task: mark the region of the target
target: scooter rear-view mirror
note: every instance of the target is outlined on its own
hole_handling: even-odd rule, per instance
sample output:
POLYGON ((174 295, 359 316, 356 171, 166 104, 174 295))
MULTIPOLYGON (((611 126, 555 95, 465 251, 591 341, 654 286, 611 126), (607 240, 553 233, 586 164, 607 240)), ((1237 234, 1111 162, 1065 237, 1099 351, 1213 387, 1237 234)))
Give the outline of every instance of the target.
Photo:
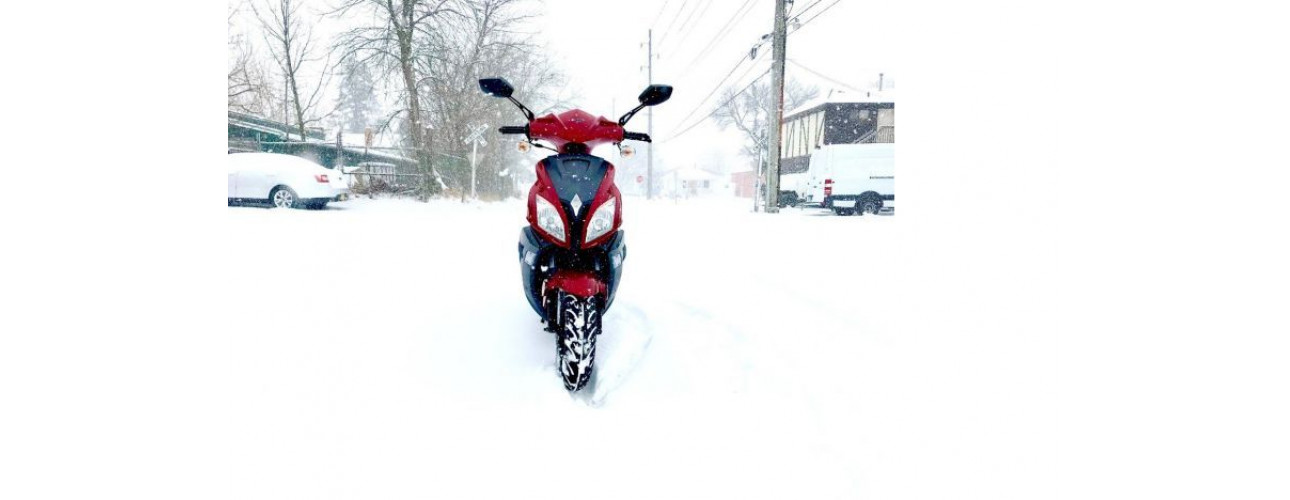
POLYGON ((487 78, 479 80, 479 86, 483 92, 493 97, 508 98, 513 94, 514 89, 504 78, 487 78))

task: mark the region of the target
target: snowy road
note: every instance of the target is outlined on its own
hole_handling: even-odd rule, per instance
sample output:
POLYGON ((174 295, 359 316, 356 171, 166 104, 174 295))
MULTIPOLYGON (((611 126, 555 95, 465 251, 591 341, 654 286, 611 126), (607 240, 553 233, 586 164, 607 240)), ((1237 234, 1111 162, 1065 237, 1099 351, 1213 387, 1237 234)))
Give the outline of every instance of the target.
POLYGON ((554 370, 554 337, 543 331, 521 294, 515 248, 524 208, 519 202, 474 205, 359 199, 319 212, 238 207, 227 209, 227 280, 242 292, 226 299, 229 339, 239 354, 232 367, 240 404, 235 481, 253 498, 457 498, 464 496, 566 499, 580 476, 592 498, 850 498, 870 492, 870 475, 883 471, 882 427, 898 416, 874 410, 874 402, 894 398, 881 346, 895 335, 891 311, 899 300, 884 291, 895 277, 894 217, 841 217, 792 211, 776 216, 748 213, 747 201, 653 202, 625 199, 628 256, 618 298, 605 319, 593 392, 575 400, 565 392, 554 370))

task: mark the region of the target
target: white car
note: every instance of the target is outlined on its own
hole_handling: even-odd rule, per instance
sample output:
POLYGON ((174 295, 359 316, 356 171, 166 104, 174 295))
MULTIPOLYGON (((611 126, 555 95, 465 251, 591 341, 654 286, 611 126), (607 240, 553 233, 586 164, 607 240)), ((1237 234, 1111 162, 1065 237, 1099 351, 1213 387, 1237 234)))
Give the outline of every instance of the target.
POLYGON ((253 152, 228 154, 228 198, 230 204, 243 202, 268 203, 275 207, 290 208, 324 208, 328 202, 348 200, 350 196, 348 181, 343 171, 328 169, 303 158, 282 154, 253 152))

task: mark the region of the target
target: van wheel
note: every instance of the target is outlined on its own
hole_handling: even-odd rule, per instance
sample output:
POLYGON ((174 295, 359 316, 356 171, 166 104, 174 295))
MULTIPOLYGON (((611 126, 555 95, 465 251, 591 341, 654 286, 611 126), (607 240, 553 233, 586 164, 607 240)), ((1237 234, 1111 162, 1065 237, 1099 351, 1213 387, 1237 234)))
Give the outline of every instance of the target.
POLYGON ((869 214, 876 215, 880 212, 883 205, 881 198, 875 197, 866 197, 857 201, 855 209, 857 215, 869 214))

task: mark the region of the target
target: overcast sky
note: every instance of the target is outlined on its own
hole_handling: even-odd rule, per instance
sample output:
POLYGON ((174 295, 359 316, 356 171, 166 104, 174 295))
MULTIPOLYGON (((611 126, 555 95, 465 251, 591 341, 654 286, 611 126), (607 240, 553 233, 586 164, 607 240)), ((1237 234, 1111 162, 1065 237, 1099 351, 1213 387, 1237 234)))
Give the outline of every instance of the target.
MULTIPOLYGON (((717 85, 741 59, 745 60, 722 87, 737 85, 739 89, 769 68, 770 44, 762 46, 756 63, 747 62, 749 49, 773 28, 774 0, 748 0, 748 10, 732 22, 746 0, 536 0, 526 8, 538 14, 529 28, 552 61, 570 78, 566 95, 575 95, 579 107, 594 114, 614 118, 628 110, 646 84, 646 42, 649 30, 654 29, 654 81, 675 86, 672 100, 655 108, 653 137, 663 142, 657 144, 656 172, 689 165, 719 171, 745 169, 752 160, 738 157, 739 139, 732 131, 722 132, 710 119, 677 138, 667 140, 711 111, 719 102, 717 85), (709 47, 717 33, 730 23, 729 31, 709 47)), ((805 25, 788 37, 788 58, 796 63, 786 68, 787 76, 820 86, 822 92, 849 87, 865 89, 875 84, 879 72, 885 73, 887 83, 896 80, 896 65, 890 56, 895 33, 882 4, 866 0, 799 0, 790 5, 790 16, 800 12, 805 25)), ((345 20, 323 19, 316 33, 328 38, 345 24, 345 20)), ((644 111, 627 128, 644 132, 647 122, 644 111)), ((320 12, 335 1, 315 0, 310 7, 320 12)))

